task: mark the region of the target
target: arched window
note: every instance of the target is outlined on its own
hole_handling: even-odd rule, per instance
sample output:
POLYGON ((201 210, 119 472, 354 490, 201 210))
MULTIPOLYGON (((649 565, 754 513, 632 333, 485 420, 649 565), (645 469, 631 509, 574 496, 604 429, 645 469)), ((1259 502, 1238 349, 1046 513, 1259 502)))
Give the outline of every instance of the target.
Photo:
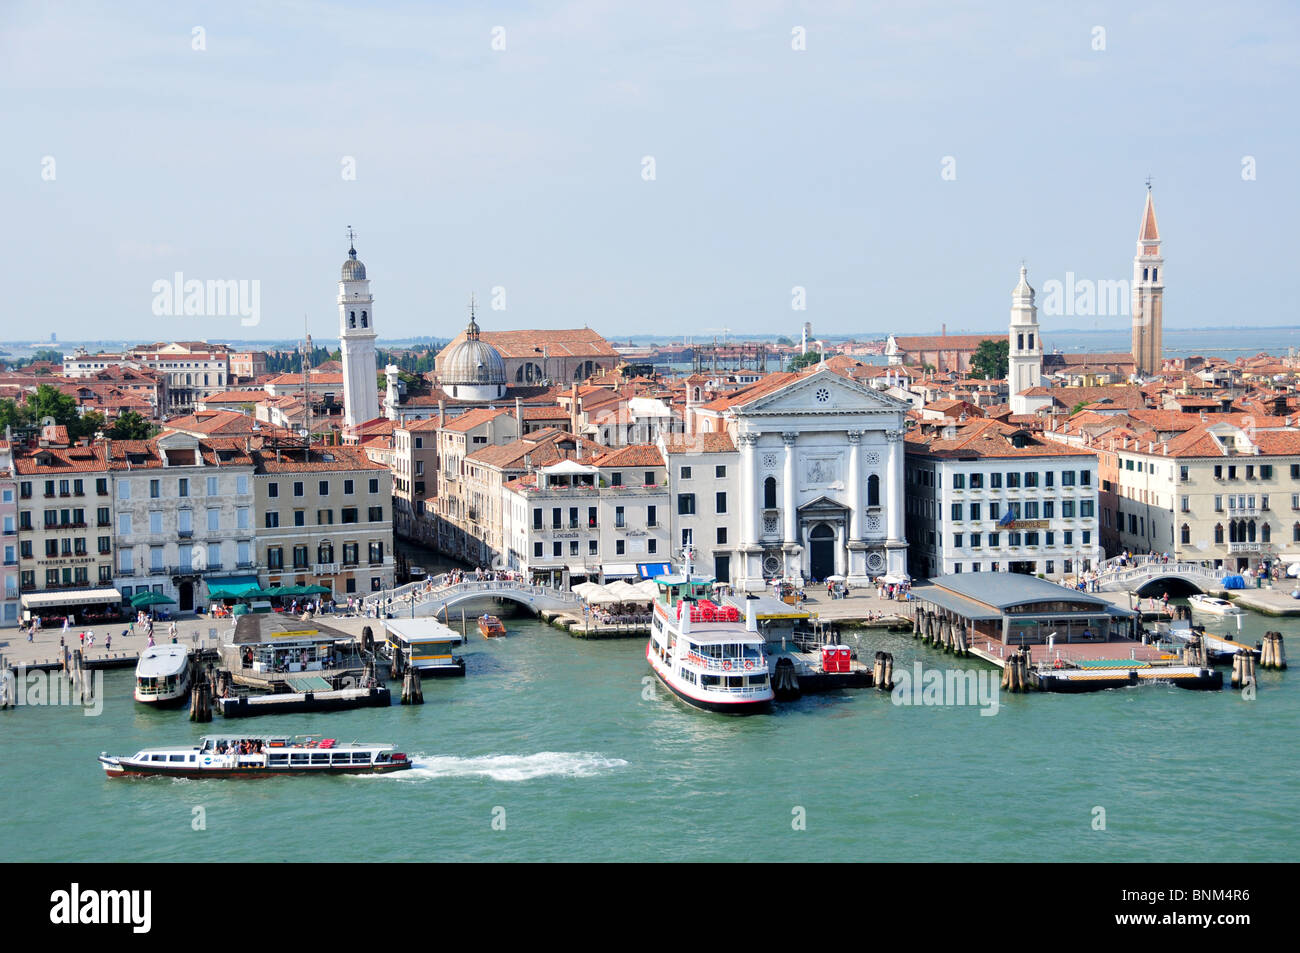
POLYGON ((699 402, 701 398, 701 390, 698 386, 694 388, 694 396, 693 398, 694 402, 699 402))
POLYGON ((356 324, 356 315, 355 311, 351 311, 349 315, 349 328, 355 329, 357 325, 356 324))
POLYGON ((317 562, 327 564, 333 562, 333 552, 332 543, 325 541, 318 546, 317 562))
POLYGON ((1300 542, 1300 521, 1293 525, 1293 542, 1300 542))
POLYGON ((1152 271, 1152 281, 1157 283, 1158 279, 1158 268, 1154 268, 1152 271))
POLYGON ((368 327, 368 317, 367 312, 363 310, 361 318, 361 327, 364 328, 368 327))
POLYGON ((1247 541, 1251 542, 1255 542, 1257 533, 1256 528, 1256 523, 1252 520, 1246 522, 1245 527, 1247 531, 1247 541))
MULTIPOLYGON (((1216 524, 1214 531, 1214 542, 1217 544, 1222 544, 1224 540, 1223 524, 1216 524)), ((1297 524, 1298 528, 1298 532, 1300 532, 1300 524, 1297 524)))
POLYGON ((880 506, 880 480, 878 474, 872 474, 868 477, 867 488, 867 506, 880 506))
POLYGON ((1180 538, 1180 542, 1184 545, 1190 544, 1190 525, 1185 523, 1181 525, 1180 538))
POLYGON ((1261 527, 1260 534, 1261 542, 1266 543, 1271 543, 1271 531, 1270 524, 1264 523, 1261 527))
POLYGON ((764 480, 764 508, 773 509, 777 507, 777 485, 774 477, 770 476, 764 480))

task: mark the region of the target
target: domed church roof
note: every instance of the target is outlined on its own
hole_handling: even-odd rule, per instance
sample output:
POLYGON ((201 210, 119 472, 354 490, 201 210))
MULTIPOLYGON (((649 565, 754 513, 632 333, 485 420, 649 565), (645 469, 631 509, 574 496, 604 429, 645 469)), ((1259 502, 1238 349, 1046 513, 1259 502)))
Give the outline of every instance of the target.
POLYGON ((441 381, 442 385, 503 385, 507 383, 505 363, 498 351, 489 344, 480 340, 479 328, 471 310, 471 317, 466 333, 466 339, 451 352, 442 368, 441 381))

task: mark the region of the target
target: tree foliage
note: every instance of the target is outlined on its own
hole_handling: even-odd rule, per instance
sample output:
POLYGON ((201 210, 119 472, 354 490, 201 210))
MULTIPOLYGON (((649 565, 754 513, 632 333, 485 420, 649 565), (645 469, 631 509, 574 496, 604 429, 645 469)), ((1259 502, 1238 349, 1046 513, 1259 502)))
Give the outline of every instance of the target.
POLYGON ((996 339, 986 339, 980 342, 975 353, 972 357, 970 367, 972 376, 987 380, 1007 378, 1009 359, 1009 341, 1006 337, 996 339))
POLYGON ((106 429, 105 434, 110 438, 122 440, 146 440, 152 437, 159 429, 136 411, 126 411, 117 418, 111 426, 106 429))
POLYGON ((790 371, 796 370, 819 363, 822 355, 818 352, 808 351, 792 359, 790 363, 790 371))

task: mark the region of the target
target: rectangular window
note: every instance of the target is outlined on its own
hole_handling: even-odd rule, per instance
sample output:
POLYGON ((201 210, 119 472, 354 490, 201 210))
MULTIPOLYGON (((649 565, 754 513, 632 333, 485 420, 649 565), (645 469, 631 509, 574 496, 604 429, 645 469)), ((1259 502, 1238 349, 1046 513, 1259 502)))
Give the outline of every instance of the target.
POLYGON ((559 541, 554 541, 552 549, 553 549, 553 557, 562 557, 562 543, 559 541))
POLYGON ((982 543, 982 533, 970 533, 970 544, 971 548, 979 548, 982 543))
POLYGON ((278 511, 266 511, 264 520, 266 528, 275 528, 279 527, 279 515, 278 511))
POLYGON ((625 508, 622 506, 615 506, 615 518, 614 525, 616 529, 620 529, 625 528, 625 508))
POLYGON ((953 537, 953 544, 954 548, 962 548, 963 544, 963 534, 959 533, 955 533, 953 537))
POLYGON ((647 527, 654 527, 658 525, 657 520, 657 506, 653 505, 649 505, 647 508, 647 519, 646 523, 647 527))
POLYGON ((269 498, 278 498, 278 483, 272 482, 267 483, 268 495, 269 498))
POLYGON ((220 510, 216 508, 208 508, 206 511, 206 523, 208 532, 218 532, 220 527, 220 510))
POLYGON ((369 560, 372 565, 384 562, 384 544, 380 541, 371 541, 369 544, 369 560))
POLYGON ((543 542, 539 541, 535 541, 534 546, 534 558, 543 558, 543 542))
POLYGON ((1055 471, 1047 470, 1044 475, 1044 488, 1053 488, 1055 481, 1055 471))
POLYGON ((343 491, 345 495, 354 495, 354 481, 350 479, 345 479, 343 482, 343 491))
POLYGON ((218 495, 218 478, 214 476, 210 476, 206 478, 206 495, 210 496, 214 496, 218 495))
POLYGON ((694 515, 695 511, 695 499, 694 494, 679 494, 678 499, 678 509, 679 515, 694 515))
POLYGON ((994 472, 990 474, 990 488, 995 489, 1001 488, 1003 484, 1002 475, 1000 472, 994 472))
POLYGON ((293 568, 298 569, 305 569, 308 565, 308 547, 304 545, 297 545, 293 547, 293 568))
POLYGON ((718 527, 716 531, 716 540, 717 544, 722 545, 727 543, 727 527, 718 527))
POLYGON ((614 487, 622 486, 622 475, 621 471, 613 471, 610 475, 610 485, 614 487))
POLYGON ((149 482, 149 492, 150 498, 160 498, 160 479, 151 479, 149 482))
POLYGON ((1091 486, 1091 471, 1087 470, 1079 471, 1080 486, 1091 486))
POLYGON ((625 555, 625 540, 621 539, 617 539, 615 542, 616 551, 616 555, 625 555))
POLYGON ((983 489, 983 473, 971 473, 969 476, 969 485, 971 489, 983 489))
POLYGON ((1036 488, 1038 484, 1038 473, 1035 471, 1029 471, 1024 474, 1024 486, 1027 488, 1036 488))
POLYGON ((318 494, 322 496, 329 496, 329 480, 320 480, 318 483, 318 494))
POLYGON ((951 503, 951 519, 954 521, 961 521, 963 517, 963 503, 951 503))
POLYGON ((369 478, 369 493, 374 494, 379 493, 379 484, 380 482, 378 478, 369 478))
POLYGON ((542 518, 543 512, 541 508, 533 508, 533 529, 538 530, 542 529, 543 525, 543 520, 542 518))
POLYGON ((726 477, 726 465, 715 465, 715 478, 722 479, 726 477))
POLYGON ((295 481, 293 484, 293 495, 296 497, 300 497, 304 496, 305 490, 305 484, 301 481, 295 481))
POLYGON ((680 469, 680 478, 683 480, 687 480, 691 478, 691 472, 692 468, 689 466, 682 466, 680 469))
POLYGON ((595 538, 588 541, 588 555, 596 555, 598 551, 598 542, 595 538))
POLYGON ((649 554, 657 554, 657 540, 651 537, 647 542, 647 550, 649 554))
POLYGON ((123 480, 118 483, 118 498, 121 500, 128 500, 131 498, 130 487, 130 483, 125 480, 123 480))
POLYGON ((189 496, 189 478, 178 478, 178 497, 184 498, 189 496))
POLYGON ((715 512, 719 514, 725 514, 727 511, 727 496, 726 492, 717 492, 715 495, 715 512))
POLYGON ((131 535, 132 531, 132 514, 128 513, 119 514, 118 531, 120 535, 131 535))
POLYGON ((953 473, 952 486, 955 489, 965 489, 965 475, 962 473, 953 473))
POLYGON ((1083 518, 1090 518, 1094 516, 1094 503, 1090 500, 1085 500, 1080 502, 1080 516, 1083 518))
POLYGON ((368 518, 370 522, 380 522, 384 521, 383 510, 383 506, 373 506, 368 508, 368 518))
POLYGON ((1006 475, 1006 484, 1008 488, 1020 488, 1020 474, 1017 472, 1008 472, 1006 475))

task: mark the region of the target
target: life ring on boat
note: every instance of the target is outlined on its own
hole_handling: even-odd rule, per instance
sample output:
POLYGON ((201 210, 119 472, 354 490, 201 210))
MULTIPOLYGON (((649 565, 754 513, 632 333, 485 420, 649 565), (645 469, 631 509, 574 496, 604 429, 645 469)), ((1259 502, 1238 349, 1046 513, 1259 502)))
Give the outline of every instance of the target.
POLYGON ((1065 668, 1065 663, 1059 658, 1054 661, 1053 668, 1056 669, 1061 669, 1065 668))
POLYGON ((732 669, 732 662, 729 660, 725 660, 723 664, 723 668, 728 671, 732 669))
POLYGON ((746 660, 744 666, 746 670, 752 670, 753 666, 753 660, 746 660))

